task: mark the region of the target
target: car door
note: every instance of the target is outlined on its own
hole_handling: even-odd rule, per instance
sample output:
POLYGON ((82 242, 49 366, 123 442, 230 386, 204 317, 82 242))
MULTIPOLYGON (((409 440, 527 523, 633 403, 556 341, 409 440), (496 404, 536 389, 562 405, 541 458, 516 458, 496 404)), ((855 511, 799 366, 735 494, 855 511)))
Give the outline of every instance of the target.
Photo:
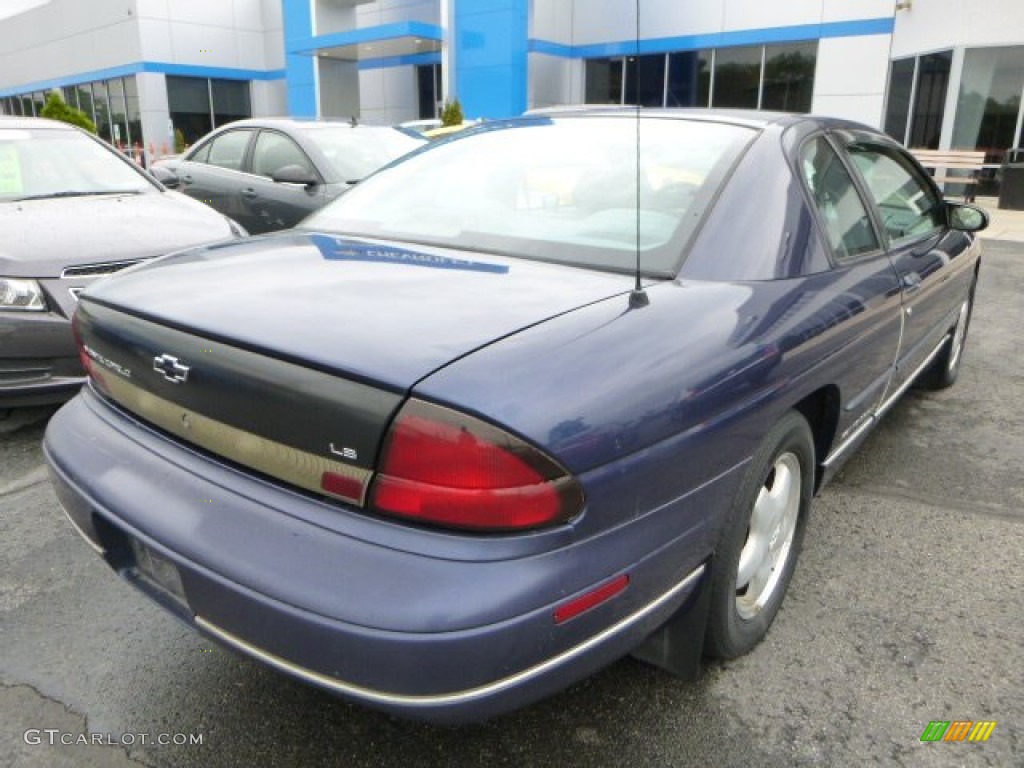
POLYGON ((871 200, 889 256, 900 278, 903 300, 903 334, 895 384, 902 384, 915 375, 942 342, 953 321, 972 277, 969 260, 963 257, 970 245, 970 237, 948 227, 946 205, 941 195, 912 158, 902 148, 882 142, 870 135, 850 132, 845 148, 871 200))
POLYGON ((242 205, 246 208, 248 221, 253 223, 247 227, 252 234, 293 227, 310 213, 323 205, 325 187, 311 160, 292 138, 279 131, 264 129, 259 132, 251 155, 251 177, 242 191, 242 205), (273 181, 273 175, 286 166, 298 166, 321 183, 305 185, 273 181))
POLYGON ((244 171, 250 142, 254 133, 253 129, 233 129, 215 135, 189 155, 179 168, 177 172, 181 182, 181 190, 190 196, 207 204, 238 222, 248 229, 245 211, 241 203, 240 191, 249 176, 244 171))
POLYGON ((858 427, 866 425, 882 401, 893 377, 900 344, 901 318, 901 296, 899 278, 882 246, 877 227, 854 180, 852 169, 824 134, 808 138, 801 146, 798 155, 799 169, 815 209, 821 230, 829 246, 834 264, 829 293, 835 298, 830 303, 836 316, 828 322, 842 335, 842 353, 838 356, 840 391, 840 411, 836 434, 838 446, 858 432, 858 427))

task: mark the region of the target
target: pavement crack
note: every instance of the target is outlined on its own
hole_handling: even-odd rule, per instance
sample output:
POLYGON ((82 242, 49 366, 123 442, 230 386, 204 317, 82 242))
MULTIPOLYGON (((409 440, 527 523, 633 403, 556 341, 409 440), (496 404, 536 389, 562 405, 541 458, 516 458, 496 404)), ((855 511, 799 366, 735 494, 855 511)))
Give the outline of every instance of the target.
MULTIPOLYGON (((74 725, 62 722, 59 729, 63 733, 72 733, 76 731, 83 735, 91 734, 87 717, 56 697, 46 694, 34 685, 26 682, 14 683, 0 680, 0 710, 5 711, 13 705, 7 698, 14 699, 13 709, 23 713, 33 711, 36 717, 41 718, 39 723, 33 721, 31 727, 23 732, 27 734, 34 729, 43 730, 40 726, 49 728, 56 724, 50 719, 54 717, 51 710, 49 714, 34 712, 36 706, 30 703, 32 697, 44 706, 53 705, 60 707, 66 719, 73 721, 74 725)), ((108 755, 119 754, 130 764, 150 768, 151 764, 142 759, 132 745, 105 742, 101 744, 91 744, 83 745, 84 749, 95 750, 109 749, 108 755)), ((15 737, 20 741, 23 737, 19 734, 15 737)), ((0 749, 6 746, 0 740, 0 749)), ((8 737, 14 734, 1 734, 8 737)), ((44 747, 43 743, 35 746, 44 747)), ((90 760, 89 765, 96 764, 90 760)), ((119 758, 117 764, 122 764, 119 758)))
POLYGON ((48 473, 45 466, 41 466, 19 477, 7 484, 0 487, 0 498, 15 494, 44 483, 48 482, 48 473))
POLYGON ((857 485, 842 485, 842 491, 851 495, 865 497, 871 496, 918 503, 950 512, 961 512, 1018 524, 1024 524, 1024 515, 1010 511, 1001 505, 987 504, 946 497, 941 497, 910 489, 887 486, 857 485))

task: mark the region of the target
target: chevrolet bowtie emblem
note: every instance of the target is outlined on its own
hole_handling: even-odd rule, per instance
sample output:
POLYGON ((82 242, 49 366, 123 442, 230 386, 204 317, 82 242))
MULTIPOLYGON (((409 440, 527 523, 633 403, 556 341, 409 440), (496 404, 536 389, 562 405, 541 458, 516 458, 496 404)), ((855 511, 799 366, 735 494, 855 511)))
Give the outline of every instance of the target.
POLYGON ((163 375, 166 380, 176 384, 186 382, 190 368, 181 364, 178 358, 167 354, 163 354, 154 358, 153 363, 153 370, 163 375))

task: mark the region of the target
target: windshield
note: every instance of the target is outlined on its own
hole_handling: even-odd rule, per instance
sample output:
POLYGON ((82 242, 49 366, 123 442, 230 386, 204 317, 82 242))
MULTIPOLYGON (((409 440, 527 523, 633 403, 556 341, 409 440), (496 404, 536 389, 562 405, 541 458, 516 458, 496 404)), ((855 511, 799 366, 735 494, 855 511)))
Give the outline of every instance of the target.
POLYGON ((354 188, 302 223, 302 228, 491 252, 632 273, 639 253, 643 273, 674 274, 682 258, 684 248, 729 167, 753 135, 752 129, 719 123, 627 115, 543 118, 488 124, 417 153, 354 188))
POLYGON ((28 129, 0 129, 0 201, 130 192, 134 193, 154 188, 146 178, 98 142, 73 130, 32 128, 28 129))
POLYGON ((404 132, 388 127, 378 127, 360 126, 355 128, 338 126, 310 128, 307 132, 308 137, 318 148, 337 174, 337 180, 352 182, 359 181, 383 166, 425 144, 425 140, 413 137, 404 132))

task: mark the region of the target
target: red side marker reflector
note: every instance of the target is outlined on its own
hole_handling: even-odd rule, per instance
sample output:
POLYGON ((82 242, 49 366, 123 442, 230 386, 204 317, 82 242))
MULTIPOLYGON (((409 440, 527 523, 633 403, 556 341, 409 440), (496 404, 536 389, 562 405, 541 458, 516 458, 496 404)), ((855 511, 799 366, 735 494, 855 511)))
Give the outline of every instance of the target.
POLYGON ((560 606, 554 613, 554 620, 556 624, 561 624, 611 599, 624 591, 629 583, 629 574, 623 574, 594 590, 560 606))
POLYGON ((323 472, 321 480, 321 488, 326 492, 333 495, 357 502, 361 501, 363 492, 363 487, 362 482, 358 479, 331 472, 323 472))

